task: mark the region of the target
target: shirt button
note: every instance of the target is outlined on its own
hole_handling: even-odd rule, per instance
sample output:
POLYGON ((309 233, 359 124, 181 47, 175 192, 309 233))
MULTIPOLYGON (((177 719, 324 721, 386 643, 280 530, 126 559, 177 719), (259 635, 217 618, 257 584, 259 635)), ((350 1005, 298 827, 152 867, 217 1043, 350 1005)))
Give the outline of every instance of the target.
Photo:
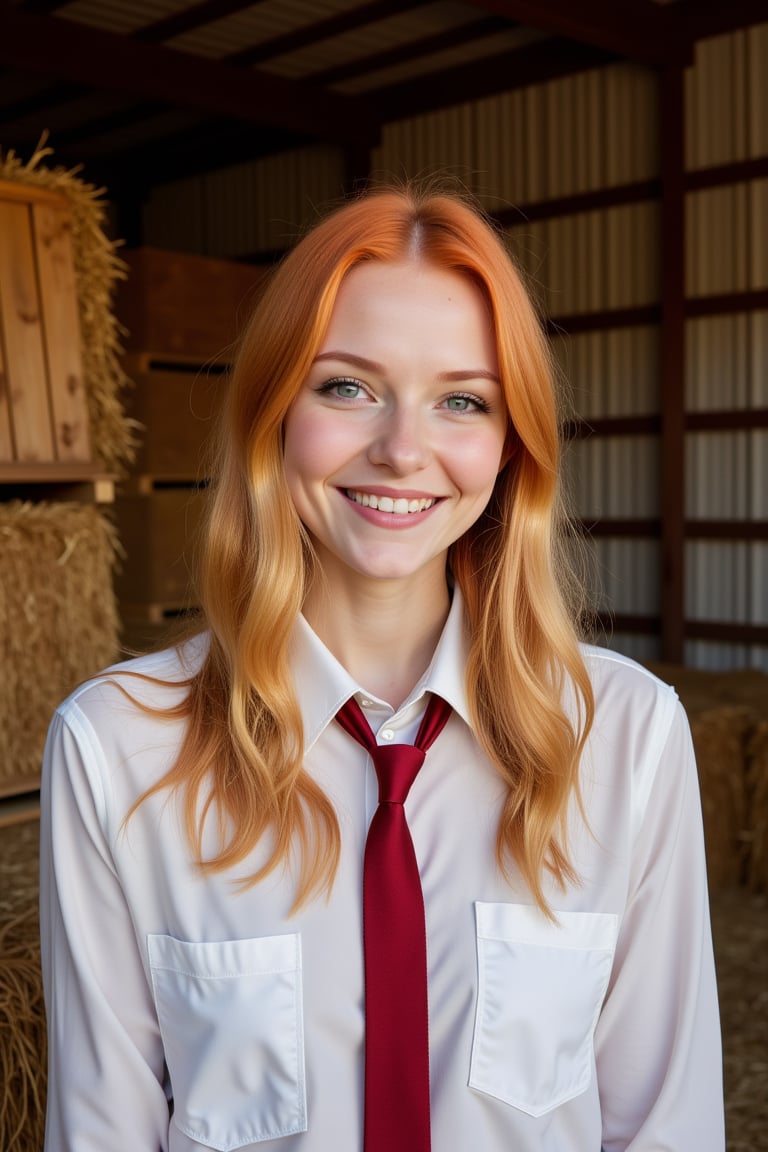
POLYGON ((361 702, 363 707, 369 707, 372 705, 372 701, 370 699, 364 698, 363 698, 361 702))
POLYGON ((384 740, 389 741, 393 740, 395 734, 393 730, 389 728, 381 730, 380 735, 384 740))

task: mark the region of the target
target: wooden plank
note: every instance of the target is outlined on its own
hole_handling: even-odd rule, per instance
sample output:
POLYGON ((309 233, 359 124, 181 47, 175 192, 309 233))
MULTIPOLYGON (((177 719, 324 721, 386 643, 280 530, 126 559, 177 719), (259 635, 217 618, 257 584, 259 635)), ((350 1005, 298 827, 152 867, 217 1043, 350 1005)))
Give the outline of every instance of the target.
POLYGON ((115 301, 115 315, 128 330, 127 349, 132 352, 152 351, 158 355, 176 358, 191 357, 203 362, 212 357, 227 359, 235 341, 263 287, 269 269, 232 261, 143 247, 121 253, 128 267, 128 278, 118 286, 115 301))
POLYGON ((192 374, 182 369, 178 371, 165 370, 142 373, 132 377, 134 386, 127 395, 126 413, 143 426, 141 440, 133 466, 133 472, 150 474, 157 479, 180 481, 198 481, 205 477, 206 450, 226 389, 226 380, 220 376, 208 376, 204 369, 192 374))
POLYGON ((0 180, 0 200, 8 201, 26 204, 35 203, 62 204, 61 194, 20 181, 0 180))
POLYGON ((10 417, 10 402, 8 382, 5 364, 2 335, 2 325, 0 322, 0 462, 11 462, 14 458, 14 453, 10 417))
POLYGON ((37 799, 36 795, 39 791, 40 785, 40 774, 29 776, 15 776, 0 781, 0 799, 12 797, 20 797, 26 794, 33 794, 34 798, 33 804, 37 799))
MULTIPOLYGON (((17 796, 0 793, 4 797, 0 802, 0 828, 5 828, 21 823, 39 820, 40 808, 39 791, 33 791, 28 780, 23 791, 30 794, 17 796)), ((39 788, 39 781, 33 786, 39 788)))
POLYGON ((120 538, 125 551, 125 561, 116 576, 115 585, 121 604, 166 604, 180 607, 190 602, 191 575, 199 528, 206 500, 206 492, 186 487, 154 490, 150 495, 122 495, 115 501, 115 518, 120 538))
POLYGON ((37 257, 56 455, 61 461, 88 461, 91 457, 89 418, 83 375, 82 350, 71 231, 72 227, 70 210, 66 204, 37 203, 32 205, 32 218, 37 257))
POLYGON ((30 210, 26 204, 0 201, 0 322, 4 337, 11 420, 16 458, 21 461, 54 460, 54 450, 38 287, 33 244, 30 210))

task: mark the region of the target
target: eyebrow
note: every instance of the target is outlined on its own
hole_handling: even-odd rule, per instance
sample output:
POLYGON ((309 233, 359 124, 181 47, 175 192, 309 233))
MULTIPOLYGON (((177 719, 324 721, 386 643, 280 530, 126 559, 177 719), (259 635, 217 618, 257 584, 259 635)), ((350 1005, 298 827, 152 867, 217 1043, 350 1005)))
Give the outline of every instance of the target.
MULTIPOLYGON (((385 370, 383 364, 362 356, 341 350, 331 350, 317 354, 315 362, 330 360, 342 361, 356 366, 362 369, 382 375, 385 370)), ((455 370, 440 373, 438 378, 446 382, 461 382, 476 379, 486 379, 497 384, 501 383, 498 375, 486 369, 479 369, 455 370)))

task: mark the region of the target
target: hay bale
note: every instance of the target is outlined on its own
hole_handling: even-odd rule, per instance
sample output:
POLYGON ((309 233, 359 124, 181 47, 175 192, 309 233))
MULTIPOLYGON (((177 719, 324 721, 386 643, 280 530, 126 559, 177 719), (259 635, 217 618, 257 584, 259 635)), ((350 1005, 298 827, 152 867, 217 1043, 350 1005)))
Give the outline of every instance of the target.
POLYGON ((46 1027, 38 941, 39 931, 37 910, 34 905, 0 928, 0 1034, 3 1038, 0 1047, 0 1146, 6 1152, 39 1152, 43 1145, 46 1050, 46 1027))
POLYGON ((674 686, 689 716, 714 708, 725 706, 747 707, 754 715, 755 722, 768 717, 768 674, 755 669, 736 669, 725 672, 714 672, 657 662, 650 662, 645 666, 664 681, 674 686))
POLYGON ((741 877, 754 892, 768 892, 768 719, 768 674, 754 669, 740 669, 724 672, 711 672, 651 661, 647 667, 662 679, 674 685, 690 718, 699 761, 708 850, 716 856, 711 866, 718 885, 738 873, 737 858, 741 863, 741 877), (739 739, 734 732, 723 742, 711 717, 729 710, 739 710, 748 718, 741 734, 741 760, 737 757, 736 748, 739 739), (741 847, 729 864, 725 860, 734 834, 734 808, 727 798, 730 792, 744 796, 744 820, 738 836, 741 847), (739 778, 727 783, 718 778, 730 772, 739 778), (717 806, 721 799, 729 806, 720 813, 717 806), (715 762, 718 756, 725 757, 719 769, 715 762))
POLYGON ((747 869, 747 884, 751 891, 768 893, 768 721, 762 721, 753 728, 747 746, 747 779, 749 802, 749 853, 747 869))
POLYGON ((751 712, 744 708, 723 707, 704 711, 690 717, 691 729, 697 759, 702 805, 709 885, 713 891, 742 883, 744 876, 749 840, 746 774, 746 743, 752 728, 751 712))
POLYGON ((46 1027, 40 961, 38 907, 38 820, 0 829, 0 1148, 5 1152, 41 1152, 43 1141, 46 1082, 46 1027))
POLYGON ((114 660, 118 650, 118 624, 112 577, 118 543, 112 526, 97 506, 62 503, 0 502, 0 664, 4 670, 0 682, 0 789, 11 790, 28 778, 33 789, 39 777, 41 756, 47 728, 56 705, 79 682, 114 660))

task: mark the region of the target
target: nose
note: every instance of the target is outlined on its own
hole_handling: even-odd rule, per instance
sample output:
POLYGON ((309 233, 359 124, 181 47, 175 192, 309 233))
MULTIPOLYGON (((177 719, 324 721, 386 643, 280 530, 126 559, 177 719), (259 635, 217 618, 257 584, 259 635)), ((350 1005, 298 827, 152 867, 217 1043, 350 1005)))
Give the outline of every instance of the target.
POLYGON ((427 435, 416 414, 412 409, 397 409, 383 415, 368 450, 369 460, 376 465, 385 466, 398 475, 406 475, 419 471, 427 465, 430 455, 427 435))

